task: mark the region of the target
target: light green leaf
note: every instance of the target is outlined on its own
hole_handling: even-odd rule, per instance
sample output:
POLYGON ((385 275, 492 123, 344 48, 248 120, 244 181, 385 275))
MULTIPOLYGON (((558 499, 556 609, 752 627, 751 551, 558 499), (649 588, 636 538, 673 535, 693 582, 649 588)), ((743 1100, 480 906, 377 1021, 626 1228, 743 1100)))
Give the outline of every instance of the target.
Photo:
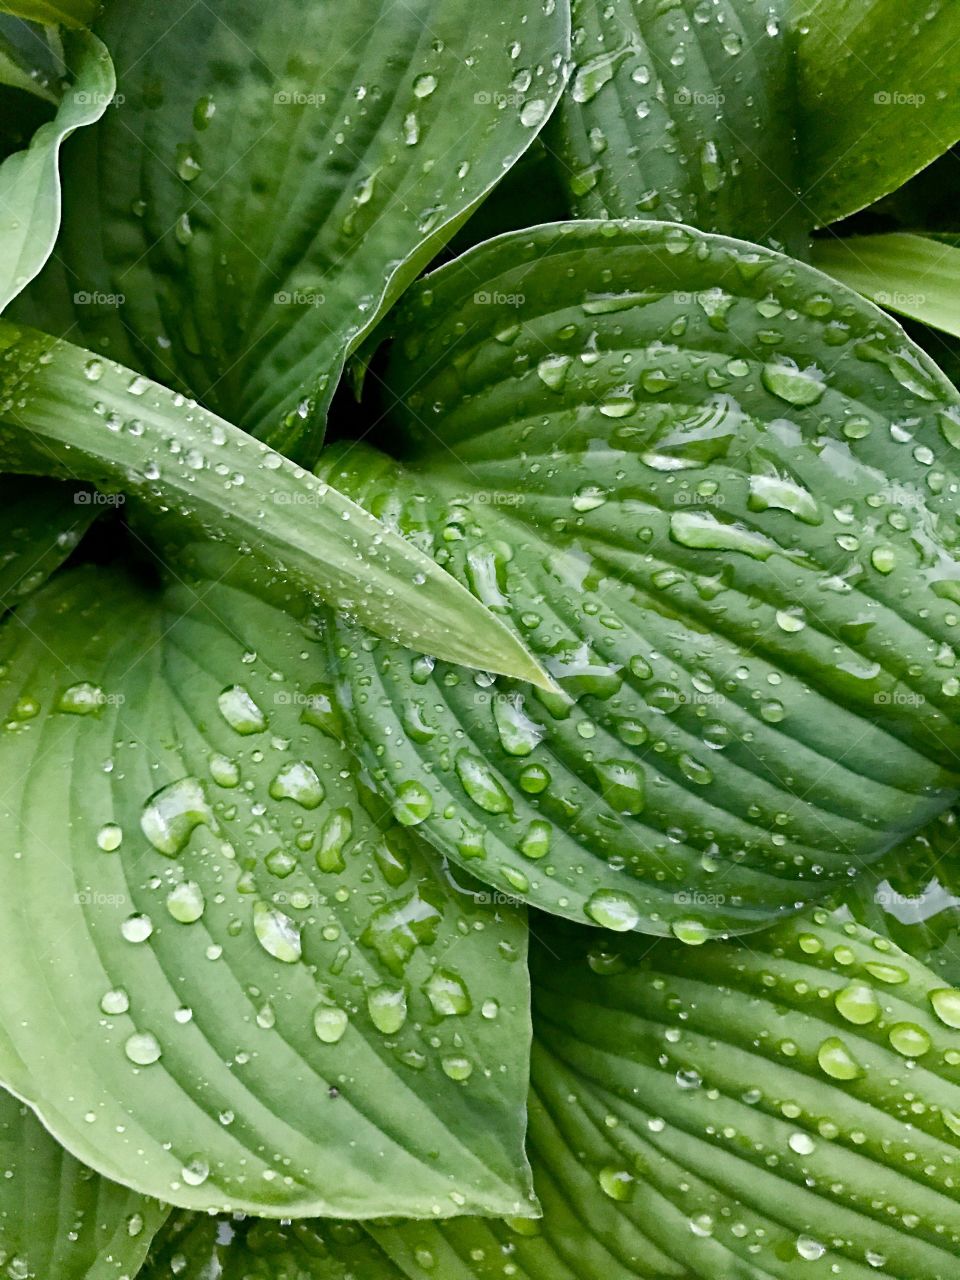
POLYGON ((67 27, 81 27, 88 26, 96 16, 100 8, 99 0, 3 0, 0 11, 28 20, 43 24, 61 24, 67 27))
POLYGON ((109 490, 132 494, 152 515, 151 531, 186 526, 232 546, 351 613, 365 624, 416 648, 430 650, 453 661, 476 663, 546 682, 545 676, 517 638, 464 589, 411 544, 393 535, 350 500, 234 426, 130 370, 74 346, 0 321, 0 468, 87 479, 109 490))
POLYGON ((86 343, 186 392, 301 461, 317 457, 325 415, 345 358, 535 137, 561 91, 570 30, 567 5, 522 0, 494 9, 465 0, 366 0, 346 6, 331 0, 197 4, 190 0, 114 0, 100 29, 120 68, 123 106, 83 143, 71 148, 65 180, 68 203, 61 253, 69 271, 58 265, 21 315, 39 327, 64 332, 64 315, 79 325, 86 343), (115 305, 69 305, 76 291, 88 298, 121 298, 115 305), (110 182, 97 176, 108 165, 110 182))
POLYGON ((0 1182, 0 1253, 8 1276, 26 1280, 128 1280, 138 1273, 154 1235, 168 1217, 169 1208, 94 1175, 73 1159, 50 1136, 28 1109, 5 1091, 0 1091, 0 1167, 5 1172, 0 1182))
POLYGON ((799 96, 797 128, 805 204, 816 214, 817 225, 824 225, 853 213, 897 188, 960 140, 960 64, 955 54, 960 35, 960 7, 950 3, 917 7, 894 0, 803 0, 797 7, 799 96))
POLYGON ((8 157, 0 167, 0 310, 4 309, 40 271, 51 253, 60 226, 61 199, 58 167, 61 143, 76 129, 100 119, 111 100, 115 87, 114 69, 105 46, 91 33, 79 33, 73 39, 71 64, 75 72, 72 86, 66 91, 55 119, 39 127, 28 148, 8 157))
POLYGON ((887 234, 823 239, 814 242, 814 261, 819 268, 888 309, 960 337, 960 248, 926 236, 904 233, 887 234))
POLYGON ((485 903, 489 895, 460 889, 356 779, 348 755, 336 740, 318 625, 302 601, 293 615, 249 592, 232 553, 206 544, 177 566, 179 584, 160 594, 100 565, 60 575, 12 616, 1 632, 0 771, 6 782, 0 826, 7 867, 0 904, 0 1076, 74 1155, 109 1177, 178 1205, 204 1209, 242 1208, 271 1217, 533 1213, 523 1147, 529 1040, 524 921, 485 903))
POLYGON ((0 476, 0 613, 15 607, 42 584, 71 554, 98 513, 106 509, 102 497, 85 486, 70 486, 28 476, 0 476))
POLYGON ((781 0, 760 5, 750 0, 726 0, 707 6, 693 0, 660 5, 641 0, 573 0, 575 70, 549 133, 577 212, 584 217, 642 217, 676 221, 804 252, 808 227, 797 193, 791 39, 781 0))
POLYGON ((354 446, 329 454, 323 474, 432 554, 515 626, 565 693, 559 697, 424 663, 343 623, 338 627, 339 686, 354 741, 379 789, 402 808, 403 788, 417 781, 432 797, 419 828, 442 852, 503 892, 580 921, 702 940, 710 931, 747 931, 826 895, 952 803, 960 780, 956 630, 960 585, 955 514, 960 395, 891 319, 818 271, 756 247, 664 223, 583 223, 549 226, 496 240, 430 276, 402 302, 385 377, 392 397, 393 436, 407 469, 354 446))

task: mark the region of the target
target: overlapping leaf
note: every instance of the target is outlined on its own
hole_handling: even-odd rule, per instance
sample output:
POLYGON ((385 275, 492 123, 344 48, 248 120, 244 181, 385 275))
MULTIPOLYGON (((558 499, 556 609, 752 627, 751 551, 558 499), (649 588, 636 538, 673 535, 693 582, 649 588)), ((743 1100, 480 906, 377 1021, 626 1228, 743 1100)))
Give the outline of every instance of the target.
POLYGON ((496 11, 461 0, 369 0, 346 7, 328 0, 220 5, 113 0, 99 29, 118 64, 123 103, 86 142, 71 149, 64 177, 67 207, 61 257, 22 314, 38 326, 60 332, 77 323, 87 343, 183 391, 287 452, 316 457, 326 409, 347 354, 535 137, 562 88, 569 20, 567 5, 521 0, 496 11))
POLYGON ((3 653, 0 834, 6 865, 0 932, 5 980, 0 991, 0 1075, 75 1155, 108 1176, 182 1206, 247 1208, 267 1215, 531 1213, 522 1147, 529 1039, 524 922, 457 888, 358 782, 348 757, 330 734, 330 706, 317 626, 302 606, 297 618, 226 581, 236 557, 200 547, 191 580, 160 595, 104 567, 62 574, 15 613, 0 636, 3 653))
POLYGON ((708 6, 693 0, 654 5, 643 0, 573 0, 575 70, 550 134, 578 214, 587 217, 644 217, 681 222, 803 252, 808 226, 797 198, 792 43, 784 3, 727 0, 708 6))
POLYGON ((137 1274, 153 1238, 168 1216, 170 1209, 95 1175, 71 1158, 50 1136, 26 1107, 4 1091, 0 1093, 0 1163, 5 1175, 0 1181, 0 1253, 7 1275, 22 1280, 128 1280, 137 1274))
POLYGON ((816 271, 758 248, 665 224, 555 225, 497 240, 438 272, 404 302, 387 376, 408 471, 351 447, 323 473, 436 557, 519 630, 567 696, 542 695, 421 662, 341 625, 337 653, 344 706, 376 784, 441 851, 502 890, 574 919, 701 939, 711 930, 749 930, 832 890, 949 804, 958 789, 956 467, 959 395, 889 318, 816 271))
POLYGON ((28 148, 9 156, 0 167, 0 235, 3 251, 0 257, 0 312, 11 302, 42 269, 50 254, 60 226, 61 208, 59 165, 61 144, 78 128, 89 125, 101 118, 112 98, 115 87, 114 69, 105 46, 91 33, 79 33, 72 37, 74 81, 65 93, 54 120, 39 127, 28 148))
POLYGON ((248 555, 353 614, 367 625, 413 645, 468 664, 476 660, 543 682, 546 678, 515 637, 427 557, 397 537, 331 486, 319 484, 300 468, 230 424, 163 386, 70 344, 0 321, 0 466, 13 471, 39 472, 95 482, 121 502, 130 493, 149 514, 148 535, 160 539, 188 528, 212 540, 230 542, 239 557, 248 555))

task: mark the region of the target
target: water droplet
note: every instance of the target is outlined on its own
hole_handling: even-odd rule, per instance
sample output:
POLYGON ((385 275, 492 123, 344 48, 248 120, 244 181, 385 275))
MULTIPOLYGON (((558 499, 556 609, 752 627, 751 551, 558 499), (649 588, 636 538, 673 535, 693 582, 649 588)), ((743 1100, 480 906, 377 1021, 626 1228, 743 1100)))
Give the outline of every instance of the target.
POLYGON ((193 881, 186 881, 174 887, 168 895, 166 901, 167 911, 177 922, 184 924, 192 924, 201 918, 205 909, 205 899, 199 884, 193 881))
POLYGON ((931 1040, 927 1032, 915 1024, 904 1022, 896 1024, 889 1029, 888 1037, 891 1045, 897 1052, 906 1057, 917 1058, 928 1052, 931 1047, 931 1040))
POLYGON ((144 834, 156 850, 168 856, 175 856, 184 850, 193 831, 200 825, 212 825, 214 819, 201 782, 193 777, 185 777, 163 787, 150 797, 141 815, 140 824, 144 834))
POLYGON ((599 1183, 604 1193, 613 1200, 620 1202, 626 1202, 632 1199, 635 1187, 635 1177, 628 1170, 612 1166, 607 1166, 600 1171, 598 1178, 599 1183))
POLYGON ((150 1065, 158 1061, 162 1055, 162 1049, 154 1034, 148 1033, 135 1033, 128 1038, 124 1046, 125 1054, 130 1061, 140 1066, 150 1065))
POLYGON ((304 808, 310 810, 317 808, 322 802, 325 796, 325 790, 314 768, 306 761, 295 761, 284 764, 270 784, 269 793, 274 800, 291 799, 304 808))
POLYGON ((325 822, 320 834, 319 846, 316 855, 317 867, 324 872, 333 873, 345 870, 344 852, 353 832, 353 818, 349 808, 343 807, 332 812, 325 822))
POLYGON ((519 845, 520 852, 526 857, 534 860, 542 858, 549 852, 551 841, 551 827, 549 823, 543 820, 532 820, 521 838, 519 845))
POLYGON ((128 994, 123 988, 116 988, 106 992, 101 999, 100 1006, 103 1013, 112 1016, 123 1015, 129 1011, 130 1003, 128 994))
POLYGON ((818 1048, 818 1062, 822 1070, 833 1079, 844 1080, 853 1080, 862 1074, 861 1068, 843 1042, 837 1037, 828 1037, 818 1048))
POLYGON ((528 756, 541 740, 544 734, 544 728, 529 717, 525 711, 523 697, 518 693, 495 698, 493 704, 495 721, 502 746, 508 754, 516 756, 528 756))
POLYGON ((137 944, 145 942, 151 935, 153 931, 153 923, 149 916, 142 914, 135 914, 126 919, 121 925, 121 935, 126 941, 137 944))
POLYGON ((181 1170, 182 1179, 188 1185, 194 1187, 202 1185, 209 1177, 210 1171, 209 1164, 203 1156, 197 1154, 190 1157, 181 1170))
POLYGON ((218 706, 224 719, 237 733, 245 736, 262 732, 268 727, 265 715, 244 686, 234 685, 223 690, 218 698, 218 706))
POLYGON ((765 364, 762 371, 761 379, 765 388, 780 399, 794 406, 803 407, 816 403, 823 395, 826 388, 817 370, 813 368, 802 370, 793 363, 779 362, 765 364))
POLYGON ((433 811, 433 800, 427 788, 415 780, 408 780, 398 786, 392 807, 395 818, 402 826, 415 826, 426 820, 433 811))
POLYGON ((98 713, 106 704, 106 696, 101 687, 88 682, 80 682, 71 686, 61 693, 57 701, 56 708, 60 712, 76 715, 89 715, 98 713))
POLYGON ((301 959, 302 947, 299 926, 286 914, 264 902, 258 901, 254 906, 254 932, 263 949, 271 956, 285 963, 295 963, 301 959))
POLYGON ((641 918, 638 903, 630 894, 609 890, 597 890, 586 903, 585 910, 587 915, 600 926, 614 931, 625 932, 635 929, 641 918))
POLYGON ((381 985, 367 992, 367 1008, 374 1026, 384 1035, 394 1035, 401 1029, 407 1019, 407 1000, 405 988, 398 986, 381 985))
POLYGON ((551 355, 542 359, 537 366, 537 373, 543 383, 552 390, 561 391, 572 363, 572 357, 567 355, 551 355))
POLYGON ((314 1013, 314 1028, 317 1039, 326 1044, 334 1044, 339 1042, 345 1034, 349 1021, 347 1013, 343 1010, 333 1005, 319 1005, 314 1013))
POLYGON ((424 991, 435 1013, 440 1017, 463 1016, 469 1013, 472 1008, 472 1000, 462 978, 448 969, 437 969, 424 984, 424 991))
POLYGON ((438 84, 437 76, 427 73, 419 75, 415 80, 413 85, 414 95, 420 99, 424 99, 432 95, 436 89, 438 84))
POLYGON ((451 1080, 459 1082, 465 1081, 472 1075, 473 1065, 469 1058, 459 1054, 445 1056, 441 1061, 442 1070, 451 1080))
POLYGON ((643 811, 645 803, 645 778, 643 768, 632 761, 608 760, 594 763, 594 771, 598 779, 601 791, 606 801, 616 812, 626 815, 636 815, 643 811))
POLYGON ((107 823, 102 826, 98 832, 96 840, 99 849, 105 852, 114 852, 121 846, 123 835, 121 827, 115 823, 107 823))
POLYGON ((955 1029, 960 1029, 960 990, 944 988, 929 992, 929 998, 937 1016, 945 1025, 955 1029))
POLYGON ((791 1150, 797 1154, 802 1155, 809 1155, 813 1153, 815 1149, 815 1144, 810 1135, 804 1132, 799 1131, 791 1134, 788 1139, 788 1144, 791 1150))
POLYGON ((864 983, 853 982, 837 993, 834 1002, 838 1011, 847 1021, 856 1025, 865 1025, 873 1021, 879 1015, 880 1007, 873 989, 864 983))
POLYGON ((462 749, 456 756, 455 766, 458 777, 465 792, 476 804, 486 812, 494 814, 509 812, 511 806, 509 796, 488 764, 481 757, 462 749))

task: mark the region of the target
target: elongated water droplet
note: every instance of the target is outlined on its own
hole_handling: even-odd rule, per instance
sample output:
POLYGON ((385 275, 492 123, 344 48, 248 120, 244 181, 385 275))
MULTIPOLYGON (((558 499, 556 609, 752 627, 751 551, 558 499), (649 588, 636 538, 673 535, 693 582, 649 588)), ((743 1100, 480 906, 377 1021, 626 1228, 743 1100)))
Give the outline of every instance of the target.
POLYGON ((254 932, 263 949, 274 958, 285 963, 295 963, 301 959, 302 947, 299 927, 289 916, 267 903, 259 901, 254 904, 254 932))
POLYGON ((440 1017, 464 1016, 472 1010, 472 1001, 463 979, 457 974, 447 969, 437 969, 424 984, 424 991, 435 1013, 440 1017))
POLYGON ((203 893, 199 885, 193 881, 186 881, 176 886, 167 896, 166 905, 171 916, 180 923, 187 924, 194 923, 202 917, 205 909, 205 901, 203 893))
POLYGON ((306 761, 295 761, 284 764, 270 784, 269 792, 272 798, 278 800, 287 798, 293 800, 302 807, 309 810, 317 808, 322 802, 325 796, 325 790, 314 768, 306 761))
POLYGON ((267 728, 267 721, 263 712, 246 689, 240 685, 233 685, 223 690, 218 698, 218 706, 224 719, 237 733, 245 736, 262 732, 267 728))
POLYGON ((399 986, 382 985, 367 992, 367 1008, 374 1026, 384 1035, 395 1035, 403 1026, 407 1017, 407 1003, 406 990, 399 986))
POLYGON ((150 797, 141 815, 140 823, 143 833, 157 851, 168 856, 176 856, 185 848, 193 831, 200 825, 212 826, 213 816, 201 782, 193 777, 185 777, 163 787, 150 797))
POLYGON ((632 896, 626 893, 609 890, 598 890, 590 897, 585 906, 586 913, 593 921, 602 927, 616 931, 625 932, 634 929, 640 921, 640 912, 638 904, 632 896))
POLYGON ((456 756, 455 766, 458 777, 467 795, 481 808, 487 812, 495 814, 508 812, 511 807, 509 796, 490 767, 482 758, 462 749, 456 756))

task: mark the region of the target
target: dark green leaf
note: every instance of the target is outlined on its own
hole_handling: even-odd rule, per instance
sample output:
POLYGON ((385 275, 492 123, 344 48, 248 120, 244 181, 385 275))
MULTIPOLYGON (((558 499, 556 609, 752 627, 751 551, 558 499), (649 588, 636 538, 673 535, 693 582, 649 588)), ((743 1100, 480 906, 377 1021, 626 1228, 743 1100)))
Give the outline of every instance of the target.
POLYGON ((800 107, 797 124, 805 202, 821 226, 851 214, 892 191, 960 140, 960 63, 955 54, 960 35, 960 7, 952 3, 916 6, 896 0, 800 0, 796 10, 800 34, 798 54, 800 107))
POLYGON ((0 633, 0 771, 6 780, 0 824, 6 869, 0 905, 0 1075, 74 1154, 105 1175, 176 1204, 198 1208, 244 1208, 272 1216, 306 1214, 443 1216, 465 1212, 531 1214, 523 1147, 529 1030, 524 921, 461 891, 355 778, 348 755, 336 740, 318 626, 301 602, 296 617, 249 593, 231 552, 207 546, 179 564, 179 584, 159 595, 102 566, 62 574, 15 613, 0 633))
POLYGON ((0 1167, 5 1175, 0 1180, 0 1255, 6 1276, 16 1280, 130 1280, 138 1271, 153 1237, 168 1216, 168 1208, 99 1177, 75 1161, 50 1136, 28 1109, 5 1091, 0 1091, 0 1167))
POLYGON ((329 457, 324 475, 426 549, 514 625, 566 693, 558 698, 423 663, 341 624, 337 652, 343 701, 362 755, 378 786, 441 851, 502 891, 571 918, 701 940, 710 930, 749 930, 830 892, 951 803, 960 771, 955 637, 960 589, 955 511, 959 395, 890 318, 818 272, 762 249, 664 224, 569 223, 502 238, 439 271, 404 300, 387 374, 406 471, 353 446, 329 457), (427 788, 431 800, 408 813, 402 795, 411 781, 427 788))
POLYGON ((569 20, 565 4, 518 0, 495 11, 467 0, 371 0, 345 5, 330 0, 197 4, 192 0, 114 0, 100 29, 120 68, 123 103, 87 141, 71 149, 65 175, 67 215, 58 263, 22 315, 45 330, 78 324, 86 343, 200 399, 205 405, 302 460, 317 456, 326 408, 346 356, 536 136, 561 90, 569 20))
POLYGON ((27 596, 37 589, 70 555, 97 514, 105 509, 103 498, 85 486, 60 484, 52 481, 24 476, 1 476, 0 481, 0 613, 14 608, 27 596))
POLYGON ((749 0, 723 0, 710 6, 691 0, 666 4, 635 0, 573 0, 575 69, 549 136, 579 214, 586 217, 644 217, 681 222, 758 241, 804 249, 808 226, 797 192, 791 46, 782 0, 759 4, 749 0))
POLYGON ((99 0, 3 0, 0 11, 15 15, 21 18, 44 24, 61 24, 68 27, 81 27, 89 25, 97 15, 100 7, 99 0))

